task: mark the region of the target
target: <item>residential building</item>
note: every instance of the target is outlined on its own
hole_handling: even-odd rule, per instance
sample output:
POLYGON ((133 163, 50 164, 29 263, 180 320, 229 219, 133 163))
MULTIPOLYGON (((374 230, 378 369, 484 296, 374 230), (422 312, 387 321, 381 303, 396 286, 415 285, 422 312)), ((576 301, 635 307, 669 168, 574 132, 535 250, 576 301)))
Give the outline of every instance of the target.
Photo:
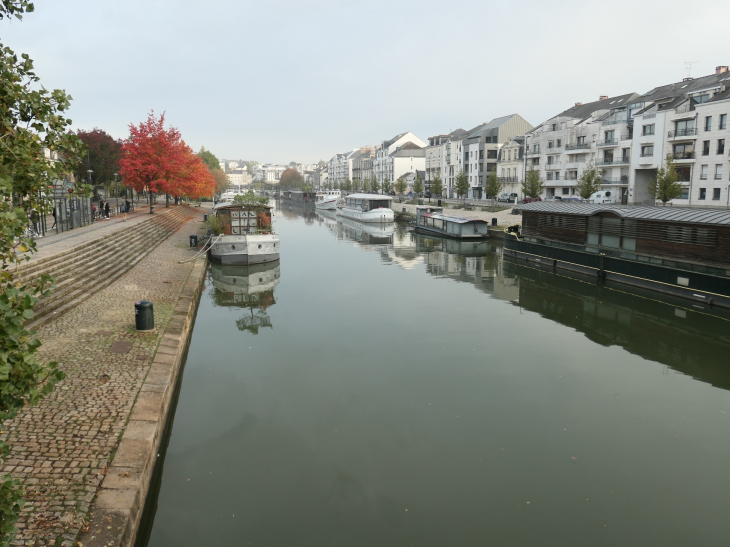
POLYGON ((425 172, 424 185, 427 191, 430 191, 431 185, 437 174, 440 176, 443 186, 447 187, 445 163, 445 159, 446 145, 450 138, 467 133, 462 129, 458 129, 446 134, 438 135, 428 138, 428 145, 425 149, 425 172))
POLYGON ((519 136, 515 137, 510 137, 508 141, 504 143, 498 153, 497 168, 497 173, 504 193, 521 193, 521 184, 524 179, 524 144, 525 140, 524 136, 519 136))
POLYGON ((328 179, 328 166, 319 167, 313 172, 312 181, 312 185, 315 191, 317 191, 325 189, 328 179))
POLYGON ((376 152, 373 162, 373 172, 381 186, 387 176, 391 184, 399 177, 409 171, 415 172, 416 169, 425 170, 425 148, 427 144, 411 132, 404 132, 382 143, 376 152), (400 148, 402 152, 395 156, 400 148))
POLYGON ((352 180, 352 156, 361 149, 354 149, 351 151, 335 154, 328 163, 328 177, 331 182, 340 184, 348 179, 352 180))
POLYGON ((270 184, 278 184, 282 174, 285 170, 289 168, 288 166, 269 164, 265 164, 261 165, 256 165, 254 173, 254 182, 264 182, 270 184))
POLYGON ((369 180, 372 176, 372 160, 375 154, 375 149, 368 146, 369 147, 362 147, 351 155, 349 159, 352 165, 350 181, 358 180, 361 181, 369 180))
POLYGON ((584 104, 579 103, 549 119, 525 134, 525 173, 531 169, 537 169, 545 185, 545 195, 571 196, 576 193, 575 186, 585 167, 593 163, 604 171, 602 190, 612 189, 622 195, 628 196, 631 142, 631 115, 640 108, 635 101, 639 94, 631 93, 614 97, 601 96, 598 101, 584 104))
POLYGON ((673 200, 672 204, 683 205, 727 206, 730 201, 730 168, 727 144, 730 138, 726 119, 730 113, 730 73, 727 66, 721 66, 716 68, 715 74, 693 79, 686 78, 681 81, 658 87, 635 99, 643 107, 632 117, 636 127, 630 177, 629 204, 655 204, 655 199, 648 193, 651 182, 671 154, 675 168, 684 187, 680 198, 673 200))

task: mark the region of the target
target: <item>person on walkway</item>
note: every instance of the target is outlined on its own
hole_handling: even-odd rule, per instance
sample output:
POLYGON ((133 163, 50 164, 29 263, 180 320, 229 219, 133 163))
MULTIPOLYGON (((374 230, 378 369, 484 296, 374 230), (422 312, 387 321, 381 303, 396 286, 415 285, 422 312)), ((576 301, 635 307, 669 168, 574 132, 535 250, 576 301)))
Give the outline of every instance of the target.
POLYGON ((123 203, 122 204, 120 207, 120 213, 122 214, 123 222, 126 222, 126 205, 127 204, 123 203))
POLYGON ((55 205, 52 212, 52 215, 54 219, 53 227, 52 225, 51 229, 54 229, 56 226, 57 221, 56 214, 56 210, 55 205))
POLYGON ((126 211, 127 213, 131 212, 131 204, 129 200, 127 200, 129 199, 125 200, 126 211))
POLYGON ((106 203, 105 201, 104 210, 105 216, 108 220, 110 217, 109 212, 110 214, 110 208, 108 200, 106 203))

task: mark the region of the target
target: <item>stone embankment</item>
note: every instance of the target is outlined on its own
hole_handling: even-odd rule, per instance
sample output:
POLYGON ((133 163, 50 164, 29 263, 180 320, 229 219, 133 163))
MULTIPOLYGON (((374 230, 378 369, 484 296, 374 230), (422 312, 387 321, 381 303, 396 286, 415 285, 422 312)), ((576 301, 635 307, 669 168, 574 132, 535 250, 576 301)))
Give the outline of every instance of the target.
POLYGON ((204 275, 205 259, 179 264, 194 254, 188 247, 188 235, 199 232, 203 212, 182 205, 163 212, 130 227, 120 223, 118 231, 96 242, 90 233, 75 246, 56 254, 45 247, 43 260, 29 262, 24 274, 29 275, 45 270, 59 275, 58 293, 39 309, 47 309, 37 322, 37 335, 42 342, 41 358, 56 361, 67 376, 45 400, 6 424, 5 437, 13 451, 0 472, 10 472, 24 483, 27 501, 18 524, 20 532, 14 545, 55 546, 132 545, 178 374, 182 365, 204 275), (156 330, 137 333, 134 326, 134 301, 148 299, 154 302, 156 330))

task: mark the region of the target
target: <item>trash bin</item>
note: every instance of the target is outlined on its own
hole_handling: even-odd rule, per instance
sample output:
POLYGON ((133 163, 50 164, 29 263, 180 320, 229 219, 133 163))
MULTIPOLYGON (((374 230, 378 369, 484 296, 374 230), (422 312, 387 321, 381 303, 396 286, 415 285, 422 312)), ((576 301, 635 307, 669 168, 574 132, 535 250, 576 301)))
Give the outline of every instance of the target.
POLYGON ((192 247, 197 247, 198 245, 198 236, 196 235, 190 235, 189 238, 189 246, 192 247))
POLYGON ((496 228, 498 219, 496 218, 492 218, 491 221, 491 225, 496 228))
POLYGON ((438 199, 438 202, 437 204, 440 208, 442 205, 442 200, 440 199, 438 199))
POLYGON ((136 330, 141 331, 154 329, 154 321, 153 302, 146 300, 142 300, 135 303, 135 320, 136 330))
POLYGON ((150 205, 150 214, 153 214, 154 212, 154 205, 150 205))
POLYGON ((205 214, 203 215, 204 217, 203 221, 206 222, 208 221, 208 214, 205 214))

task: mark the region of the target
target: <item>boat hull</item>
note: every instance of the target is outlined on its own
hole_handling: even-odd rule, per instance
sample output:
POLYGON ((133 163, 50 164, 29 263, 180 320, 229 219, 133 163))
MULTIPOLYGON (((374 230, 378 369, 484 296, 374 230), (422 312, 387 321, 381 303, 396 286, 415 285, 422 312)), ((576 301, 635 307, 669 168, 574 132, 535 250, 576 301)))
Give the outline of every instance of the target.
POLYGON ((338 215, 365 223, 386 223, 394 221, 394 213, 392 209, 386 208, 375 209, 364 212, 346 207, 344 207, 337 210, 338 211, 338 215))
POLYGON ((209 251, 210 259, 225 265, 246 265, 264 263, 278 260, 280 255, 279 238, 278 234, 249 234, 245 235, 225 235, 220 237, 209 251))
POLYGON ((478 234, 454 234, 417 225, 411 224, 415 232, 426 235, 431 235, 446 238, 460 240, 484 240, 488 238, 488 235, 478 234))
POLYGON ((317 202, 315 204, 316 209, 323 210, 337 210, 337 199, 335 199, 317 202))

